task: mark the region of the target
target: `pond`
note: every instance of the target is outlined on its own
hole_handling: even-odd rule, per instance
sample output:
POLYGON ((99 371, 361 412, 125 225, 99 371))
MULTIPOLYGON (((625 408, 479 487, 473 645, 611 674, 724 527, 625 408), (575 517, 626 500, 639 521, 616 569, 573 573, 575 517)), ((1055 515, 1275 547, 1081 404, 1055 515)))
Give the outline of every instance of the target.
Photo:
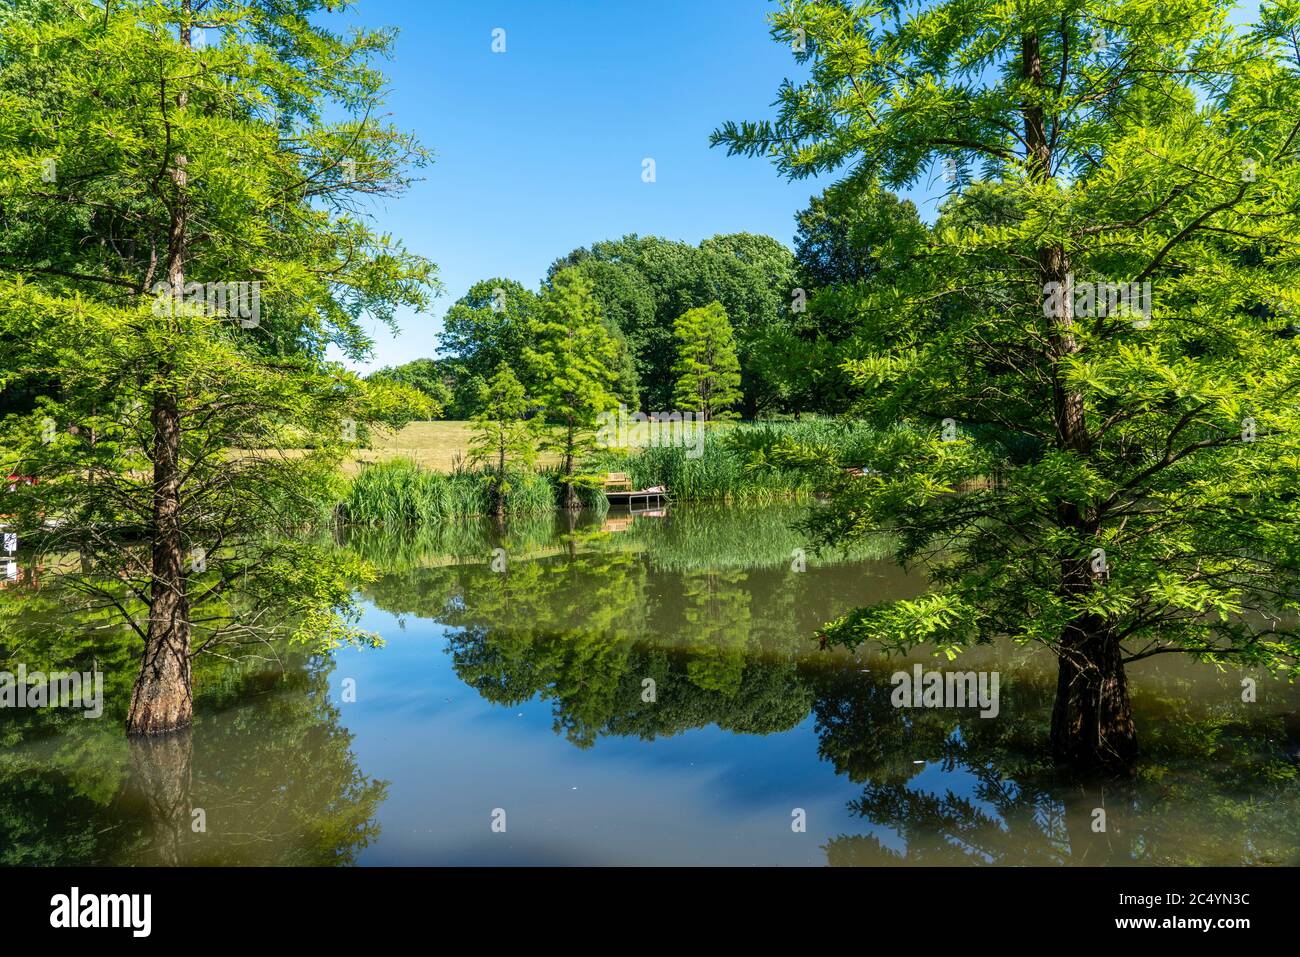
POLYGON ((1055 683, 1054 661, 1043 652, 1014 646, 978 648, 953 663, 919 653, 906 660, 819 650, 816 627, 858 605, 923 592, 926 580, 880 560, 871 543, 848 554, 816 554, 791 527, 799 508, 675 509, 657 513, 471 525, 401 536, 356 532, 342 541, 384 569, 365 589, 364 625, 384 637, 380 649, 343 649, 327 660, 284 650, 266 660, 208 664, 197 677, 196 722, 191 734, 133 745, 124 739, 120 720, 132 673, 131 655, 108 656, 107 721, 17 719, 0 712, 0 862, 11 864, 194 864, 901 865, 1300 864, 1300 694, 1268 676, 1157 656, 1130 669, 1143 758, 1130 781, 1099 783, 1065 779, 1043 757, 1055 683), (924 671, 998 673, 998 707, 897 707, 893 674, 924 671), (1255 701, 1243 701, 1243 677, 1255 681, 1255 701))

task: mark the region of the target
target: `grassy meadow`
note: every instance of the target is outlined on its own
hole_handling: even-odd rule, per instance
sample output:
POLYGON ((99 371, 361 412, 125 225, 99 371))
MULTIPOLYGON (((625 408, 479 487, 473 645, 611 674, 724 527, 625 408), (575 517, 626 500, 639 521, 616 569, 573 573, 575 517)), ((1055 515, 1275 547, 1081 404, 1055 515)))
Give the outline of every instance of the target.
MULTIPOLYGON (((365 465, 396 459, 405 459, 431 471, 449 473, 457 470, 458 466, 468 466, 468 450, 472 435, 473 423, 469 421, 420 421, 410 423, 400 430, 376 429, 371 442, 372 447, 358 452, 345 463, 345 473, 355 476, 365 465)), ((646 425, 629 426, 628 434, 633 445, 645 445, 646 425)), ((545 468, 559 463, 558 455, 543 452, 538 459, 538 465, 545 468)), ((730 421, 706 424, 709 430, 724 430, 734 426, 730 421)))
POLYGON ((356 475, 365 465, 397 459, 410 461, 427 470, 448 474, 456 470, 458 465, 468 465, 468 449, 472 432, 472 423, 467 421, 421 421, 410 423, 400 430, 376 430, 372 438, 372 448, 361 450, 345 463, 345 471, 350 475, 356 475))

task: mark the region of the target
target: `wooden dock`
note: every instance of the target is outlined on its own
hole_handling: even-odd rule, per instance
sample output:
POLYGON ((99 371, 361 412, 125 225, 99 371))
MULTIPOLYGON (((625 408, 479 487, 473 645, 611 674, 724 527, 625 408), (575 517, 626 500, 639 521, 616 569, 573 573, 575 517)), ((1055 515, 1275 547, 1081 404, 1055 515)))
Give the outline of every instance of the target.
POLYGON ((621 505, 626 507, 631 511, 635 511, 639 507, 645 509, 666 504, 670 501, 667 491, 663 489, 651 489, 620 491, 605 491, 606 498, 611 505, 621 505))
POLYGON ((665 505, 670 501, 666 487, 660 486, 639 490, 635 490, 628 474, 621 472, 612 472, 607 474, 604 483, 604 493, 609 504, 626 506, 631 512, 637 512, 638 505, 643 512, 655 507, 665 505))

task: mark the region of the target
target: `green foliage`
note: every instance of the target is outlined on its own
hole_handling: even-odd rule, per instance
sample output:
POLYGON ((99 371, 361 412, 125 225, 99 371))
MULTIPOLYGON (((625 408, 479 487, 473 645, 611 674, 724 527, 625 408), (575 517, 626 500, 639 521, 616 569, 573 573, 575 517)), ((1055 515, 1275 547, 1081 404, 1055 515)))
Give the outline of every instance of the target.
POLYGON ((0 385, 24 397, 0 423, 0 456, 6 469, 39 479, 11 499, 20 533, 66 585, 120 614, 137 636, 174 627, 198 652, 238 647, 273 622, 272 607, 301 625, 300 634, 321 648, 366 637, 351 627, 353 583, 366 572, 328 552, 303 551, 291 538, 322 515, 342 457, 362 439, 369 421, 397 425, 430 411, 428 398, 398 381, 363 382, 325 354, 362 359, 370 347, 368 320, 392 327, 396 308, 424 309, 436 285, 433 265, 377 231, 355 209, 356 196, 398 196, 427 156, 410 137, 378 120, 385 80, 371 65, 392 43, 387 31, 333 32, 327 23, 331 2, 205 4, 201 13, 187 0, 8 5, 0 17, 0 385), (187 599, 162 615, 152 612, 158 598, 181 594, 187 599), (229 286, 244 283, 246 313, 235 312, 229 286), (191 42, 200 23, 221 41, 208 47, 191 42))
POLYGON ((492 379, 481 391, 480 400, 481 412, 474 418, 474 433, 470 446, 471 462, 486 465, 488 469, 489 496, 495 513, 504 513, 511 492, 510 469, 530 468, 536 457, 536 420, 527 419, 528 404, 524 389, 508 365, 503 362, 498 367, 492 379))
POLYGON ((811 198, 808 207, 796 215, 795 259, 799 284, 808 291, 829 287, 855 285, 901 266, 927 238, 926 226, 920 221, 914 204, 880 188, 875 183, 850 180, 830 185, 821 194, 811 198))
POLYGON ((603 450, 590 459, 590 468, 597 472, 624 471, 638 488, 666 485, 675 502, 715 502, 754 503, 809 499, 821 481, 845 467, 861 465, 877 441, 874 430, 860 423, 810 419, 799 423, 749 425, 742 424, 705 430, 701 452, 697 457, 694 447, 659 445, 633 451, 603 450), (809 467, 811 460, 821 471, 809 467))
POLYGON ((796 269, 804 300, 802 309, 793 308, 789 325, 774 329, 757 358, 767 367, 766 376, 781 384, 786 406, 806 412, 846 413, 860 390, 842 364, 861 350, 854 340, 863 288, 893 284, 895 275, 923 246, 929 235, 913 204, 879 188, 877 184, 852 178, 827 188, 796 216, 796 269))
POLYGON ((767 377, 763 367, 765 337, 785 325, 793 287, 793 258, 786 247, 769 237, 744 233, 714 236, 697 246, 655 237, 626 236, 575 250, 551 266, 551 276, 566 268, 575 268, 593 281, 593 293, 607 316, 617 322, 635 359, 644 410, 670 409, 675 385, 673 325, 685 311, 720 301, 733 324, 742 374, 745 415, 750 416, 774 406, 781 394, 781 385, 767 377))
POLYGON ((897 650, 929 639, 949 651, 1001 635, 1046 644, 1094 675, 1093 650, 1118 643, 1126 660, 1179 651, 1216 664, 1256 663, 1295 675, 1300 668, 1295 610, 1300 609, 1300 503, 1294 494, 1300 431, 1295 396, 1300 354, 1291 321, 1300 277, 1292 246, 1300 224, 1300 165, 1294 148, 1300 69, 1292 40, 1300 26, 1300 8, 1263 3, 1260 28, 1242 34, 1225 25, 1232 3, 1197 0, 1158 12, 1139 0, 989 5, 954 0, 920 8, 791 1, 771 17, 776 40, 807 31, 809 80, 782 86, 776 120, 723 126, 713 138, 733 152, 770 155, 784 174, 798 177, 844 169, 898 188, 950 159, 957 193, 931 237, 883 283, 856 288, 854 353, 844 365, 862 392, 855 411, 881 428, 879 474, 832 483, 835 507, 819 513, 815 530, 827 542, 893 529, 899 561, 923 561, 933 570, 934 595, 850 615, 826 630, 830 641, 878 640, 897 650), (1153 314, 1092 309, 1084 298, 1052 311, 1052 281, 1152 283, 1153 314), (994 475, 999 482, 957 496, 994 475))
MULTIPOLYGON (((352 482, 339 508, 339 517, 347 523, 369 526, 399 527, 406 525, 427 525, 491 514, 497 509, 490 493, 492 476, 465 471, 449 475, 427 470, 408 460, 394 459, 365 467, 352 482)), ((531 515, 552 512, 555 507, 555 487, 546 477, 534 471, 508 470, 504 478, 509 490, 505 506, 506 514, 531 515)))
POLYGON ((390 382, 411 387, 424 395, 429 403, 425 417, 431 419, 442 418, 453 403, 452 386, 455 380, 443 361, 434 359, 417 359, 395 367, 384 367, 370 374, 366 379, 370 383, 390 382))
POLYGON ((530 341, 524 352, 524 360, 535 389, 534 395, 550 421, 560 428, 544 439, 544 446, 562 455, 568 505, 577 504, 573 480, 579 460, 594 448, 597 417, 618 405, 614 391, 618 348, 604 325, 589 281, 575 270, 557 272, 542 298, 538 316, 530 329, 530 341))
POLYGON ((495 278, 477 282, 448 310, 439 339, 440 351, 445 358, 439 361, 449 372, 455 382, 451 418, 471 419, 480 409, 481 390, 502 362, 515 370, 522 370, 524 353, 539 306, 538 295, 513 280, 495 278))
POLYGON ((702 421, 737 417, 730 408, 741 399, 740 385, 741 377, 731 325, 721 304, 714 302, 705 307, 689 310, 676 320, 674 328, 678 357, 672 369, 677 378, 673 400, 681 410, 696 411, 702 421))

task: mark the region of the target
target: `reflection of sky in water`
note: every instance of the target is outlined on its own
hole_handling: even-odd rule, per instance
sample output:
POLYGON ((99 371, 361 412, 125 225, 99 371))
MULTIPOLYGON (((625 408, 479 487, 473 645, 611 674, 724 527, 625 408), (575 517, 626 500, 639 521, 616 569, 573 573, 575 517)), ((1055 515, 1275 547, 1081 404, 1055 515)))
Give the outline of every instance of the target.
MULTIPOLYGON (((966 736, 984 728, 981 718, 949 730, 945 740, 926 733, 886 749, 906 774, 892 798, 885 778, 875 773, 856 783, 819 756, 819 734, 812 714, 784 733, 744 734, 708 725, 649 740, 603 732, 584 750, 555 730, 555 702, 534 697, 519 706, 495 705, 456 675, 448 646, 453 628, 412 613, 396 616, 368 603, 361 626, 384 635, 388 645, 376 651, 339 650, 330 678, 331 692, 361 772, 389 783, 387 799, 378 806, 379 837, 358 856, 362 864, 475 864, 824 865, 832 838, 872 836, 911 863, 1001 862, 1082 863, 1113 851, 1117 863, 1144 850, 1147 831, 1161 835, 1162 855, 1235 856, 1204 817, 1201 790, 1220 773, 1197 759, 1197 774, 1169 791, 1161 784, 1185 777, 1158 771, 1136 806, 1113 805, 1117 829, 1112 838, 1092 834, 1111 850, 1088 849, 1087 813, 1108 797, 1090 794, 1068 828, 1059 799, 1076 792, 1067 787, 1045 802, 1032 794, 1021 804, 1022 785, 1002 769, 985 781, 983 764, 999 760, 966 736), (919 827, 912 849, 887 812, 860 817, 854 807, 874 780, 886 809, 908 794, 904 818, 919 827), (958 816, 936 832, 925 808, 937 800, 940 817, 958 816), (490 831, 492 809, 507 811, 507 834, 490 831), (807 811, 807 833, 790 830, 793 808, 807 811), (342 681, 356 679, 357 703, 341 701, 342 681), (959 852, 936 856, 935 840, 959 852), (950 763, 953 753, 976 761, 950 763)), ((867 714, 841 714, 836 747, 856 741, 869 745, 874 734, 913 736, 906 725, 876 724, 867 714)), ((1259 822, 1265 834, 1285 842, 1285 809, 1275 804, 1259 822)), ((1025 655, 1004 649, 979 665, 973 656, 963 666, 1021 668, 1025 655)), ((1237 694, 1231 681, 1226 689, 1208 684, 1196 696, 1210 702, 1237 694)), ((1003 697, 1002 719, 1012 719, 1023 705, 1042 709, 1014 695, 1003 697)), ((851 689, 862 664, 846 658, 842 674, 851 689)), ((860 845, 842 844, 836 862, 857 861, 860 845)), ((807 599, 822 611, 823 587, 810 583, 807 599)), ((1270 864, 1290 859, 1285 849, 1260 856, 1270 864)), ((1168 675, 1180 686, 1197 666, 1168 675)), ((767 583, 750 578, 755 600, 767 583)), ((1029 715, 1046 732, 1047 713, 1029 715)), ((870 671, 891 672, 895 666, 880 661, 870 671)), ((1224 796, 1254 805, 1254 795, 1224 796)), ((863 862, 885 860, 869 852, 863 862)), ((861 577, 861 566, 844 573, 861 577)))
POLYGON ((360 774, 388 782, 387 796, 374 811, 380 832, 358 858, 365 864, 1065 864, 1173 861, 1283 863, 1295 858, 1295 772, 1269 743, 1300 700, 1274 680, 1261 686, 1271 719, 1239 701, 1239 676, 1173 657, 1142 662, 1129 669, 1148 763, 1133 786, 1070 782, 1053 772, 1044 752, 1056 677, 1051 654, 1006 642, 971 648, 953 663, 922 650, 909 660, 821 654, 810 637, 821 624, 854 607, 920 593, 925 581, 865 554, 788 569, 792 516, 761 511, 680 510, 662 521, 638 523, 614 536, 542 527, 516 532, 510 577, 491 575, 480 560, 496 539, 446 535, 428 542, 358 541, 394 568, 368 589, 362 626, 388 640, 380 650, 340 649, 328 680, 360 774), (920 659, 926 669, 996 671, 1002 674, 1000 716, 893 710, 888 676, 920 659), (635 699, 645 673, 660 681, 658 705, 635 699), (1108 833, 1093 832, 1090 813, 1103 805, 1111 819, 1108 833), (490 831, 492 809, 507 811, 507 834, 490 831), (807 833, 790 830, 793 808, 807 811, 807 833), (340 700, 346 678, 357 680, 357 703, 340 700), (521 706, 492 703, 529 695, 521 706))
MULTIPOLYGON (((532 700, 511 709, 487 701, 458 679, 445 652, 445 627, 407 615, 403 632, 393 615, 369 607, 362 625, 383 635, 389 643, 379 651, 340 651, 331 678, 332 699, 338 703, 343 679, 357 679, 357 703, 339 703, 344 724, 355 736, 351 747, 365 773, 391 782, 388 798, 379 809, 380 838, 358 858, 362 864, 736 864, 824 865, 823 844, 838 833, 867 833, 871 827, 846 808, 861 790, 818 758, 812 716, 788 732, 763 736, 738 734, 712 726, 650 741, 606 735, 585 751, 554 732, 551 703, 532 700), (507 834, 490 832, 490 812, 499 806, 507 811, 507 834), (798 806, 807 810, 807 833, 791 831, 791 811, 798 806)), ((890 847, 901 845, 888 834, 879 833, 890 847)))
MULTIPOLYGON (((680 510, 668 519, 634 525, 617 536, 557 535, 548 523, 516 535, 518 560, 503 579, 479 561, 493 541, 456 527, 435 541, 410 543, 384 535, 367 544, 391 569, 367 589, 363 627, 385 636, 382 650, 339 649, 332 662, 287 653, 283 662, 203 665, 193 734, 146 748, 121 736, 122 709, 108 722, 56 721, 57 715, 0 715, 13 744, 0 752, 0 863, 177 864, 279 863, 454 864, 963 864, 1300 863, 1300 688, 1259 674, 1258 703, 1241 702, 1242 669, 1217 669, 1173 656, 1147 659, 1129 668, 1143 754, 1133 782, 1078 783, 1055 772, 1044 752, 1056 677, 1052 655, 1003 642, 971 649, 951 663, 922 650, 909 660, 819 652, 811 637, 821 624, 851 608, 918 593, 923 583, 864 557, 791 569, 788 514, 680 510), (1002 676, 999 716, 893 709, 889 675, 920 660, 928 670, 997 670, 1002 676), (190 809, 207 811, 209 831, 191 833, 190 809), (658 681, 656 705, 639 700, 646 675, 658 681), (507 834, 490 831, 492 809, 507 810, 507 834), (807 833, 790 830, 793 808, 807 811, 807 833), (345 680, 355 680, 359 701, 342 701, 345 680), (1100 807, 1110 822, 1104 834, 1091 827, 1100 807), (522 706, 493 702, 527 696, 522 706)), ((109 703, 125 701, 138 659, 129 642, 93 638, 112 678, 109 703)), ((62 612, 57 604, 26 625, 45 635, 62 612)))

